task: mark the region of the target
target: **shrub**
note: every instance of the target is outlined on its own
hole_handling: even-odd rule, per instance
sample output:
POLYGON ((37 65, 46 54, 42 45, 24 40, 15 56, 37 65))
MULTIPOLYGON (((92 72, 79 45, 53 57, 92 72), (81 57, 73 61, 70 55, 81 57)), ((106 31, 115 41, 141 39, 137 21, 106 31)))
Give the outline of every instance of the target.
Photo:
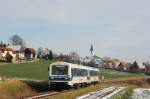
POLYGON ((8 53, 6 53, 6 61, 8 62, 12 62, 13 56, 8 53))
POLYGON ((146 79, 147 83, 150 83, 150 78, 148 78, 146 79))

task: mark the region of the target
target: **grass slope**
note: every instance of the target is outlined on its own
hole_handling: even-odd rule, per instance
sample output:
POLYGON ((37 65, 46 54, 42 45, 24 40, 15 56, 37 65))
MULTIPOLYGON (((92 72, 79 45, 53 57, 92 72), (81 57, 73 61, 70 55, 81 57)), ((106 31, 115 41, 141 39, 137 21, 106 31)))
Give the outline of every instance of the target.
MULTIPOLYGON (((32 79, 43 80, 47 80, 48 78, 48 66, 53 62, 51 61, 39 60, 41 61, 37 61, 32 63, 28 63, 14 64, 10 64, 0 65, 0 76, 9 77, 14 77, 27 78, 32 79)), ((131 73, 123 72, 107 69, 102 69, 101 72, 101 76, 104 76, 105 79, 112 79, 129 78, 138 77, 142 77, 145 75, 141 74, 131 73)))
POLYGON ((14 64, 0 65, 0 76, 9 77, 15 77, 28 78, 32 79, 47 80, 48 78, 48 66, 50 65, 51 61, 50 61, 41 60, 36 62, 30 63, 14 64))

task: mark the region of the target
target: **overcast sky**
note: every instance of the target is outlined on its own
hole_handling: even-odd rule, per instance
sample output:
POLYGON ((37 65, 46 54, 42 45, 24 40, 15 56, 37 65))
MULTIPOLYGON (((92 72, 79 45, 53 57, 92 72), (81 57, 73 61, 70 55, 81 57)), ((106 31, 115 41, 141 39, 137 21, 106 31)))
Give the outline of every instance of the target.
POLYGON ((150 60, 150 14, 150 0, 0 0, 0 40, 7 42, 9 37, 14 34, 19 34, 27 43, 28 47, 32 47, 36 48, 40 46, 44 47, 48 47, 57 52, 70 53, 68 52, 74 51, 78 52, 82 56, 90 55, 89 54, 90 45, 93 44, 95 54, 102 57, 106 56, 119 58, 125 61, 132 61, 136 60, 141 62, 142 61, 150 60))

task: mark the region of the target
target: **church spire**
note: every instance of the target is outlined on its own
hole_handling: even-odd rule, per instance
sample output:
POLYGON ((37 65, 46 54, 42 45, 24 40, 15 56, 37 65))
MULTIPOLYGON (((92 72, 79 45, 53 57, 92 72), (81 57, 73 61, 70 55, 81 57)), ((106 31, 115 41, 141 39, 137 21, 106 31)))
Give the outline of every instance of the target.
POLYGON ((93 51, 94 51, 92 43, 91 46, 90 50, 92 57, 93 55, 93 51))

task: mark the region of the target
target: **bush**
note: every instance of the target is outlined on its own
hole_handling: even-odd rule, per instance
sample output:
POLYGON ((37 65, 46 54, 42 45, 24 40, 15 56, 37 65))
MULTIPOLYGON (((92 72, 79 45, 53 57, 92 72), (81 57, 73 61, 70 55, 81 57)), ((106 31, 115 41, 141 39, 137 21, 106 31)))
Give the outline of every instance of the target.
POLYGON ((13 56, 12 56, 8 53, 6 53, 6 62, 12 62, 13 56))
POLYGON ((150 78, 147 78, 146 82, 149 83, 150 83, 150 78))

